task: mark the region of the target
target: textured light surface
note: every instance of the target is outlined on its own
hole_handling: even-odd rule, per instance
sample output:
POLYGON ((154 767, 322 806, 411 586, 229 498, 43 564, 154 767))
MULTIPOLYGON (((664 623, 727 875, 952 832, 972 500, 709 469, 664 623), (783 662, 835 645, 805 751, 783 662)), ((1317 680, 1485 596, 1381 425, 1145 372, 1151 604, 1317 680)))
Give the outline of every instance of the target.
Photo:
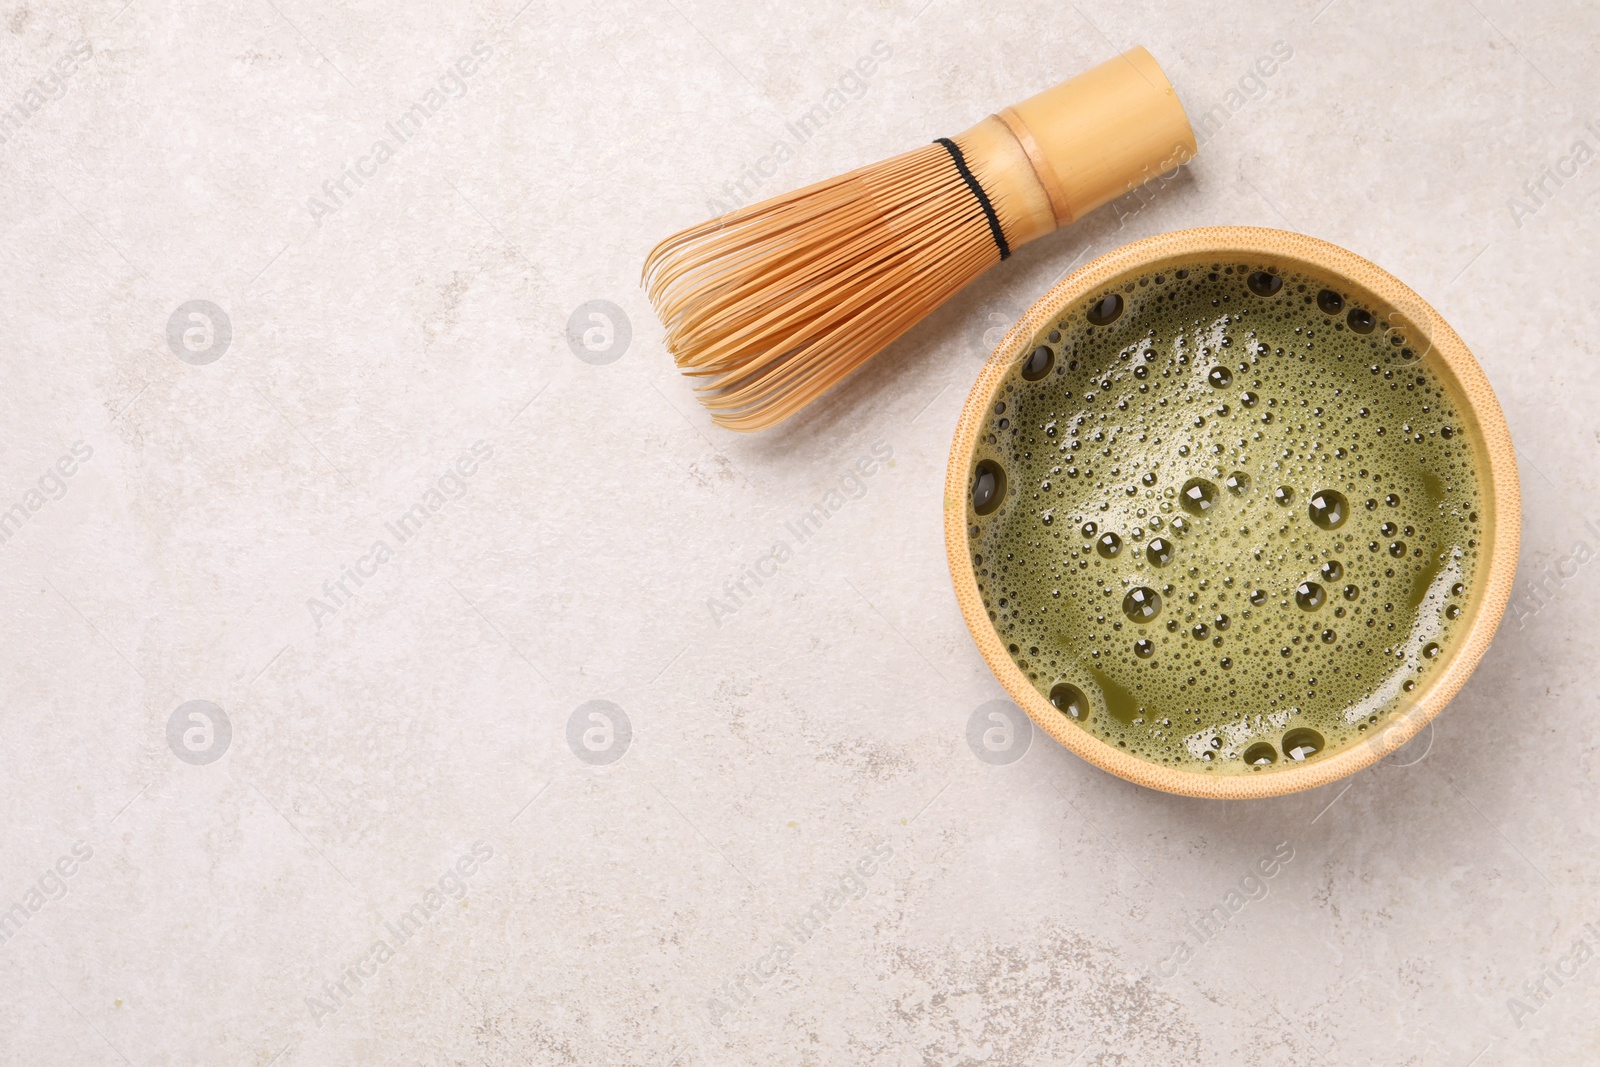
POLYGON ((921 0, 763 12, 735 2, 341 6, 279 1, 177 9, 18 3, 0 11, 0 313, 8 330, 0 408, 0 1005, 0 1058, 20 1063, 1279 1064, 1533 1064, 1586 1062, 1600 1043, 1600 817, 1596 817, 1597 477, 1600 13, 1579 4, 969 5, 921 0), (951 593, 941 530, 946 457, 966 393, 1002 332, 1067 269, 1150 233, 1224 223, 1297 229, 1356 251, 1406 282, 1458 330, 1496 390, 1516 442, 1523 495, 1522 569, 1500 634, 1445 716, 1392 758, 1332 786, 1274 800, 1213 803, 1153 793, 1103 773, 1028 728, 984 664, 951 593), (670 360, 637 278, 654 242, 709 215, 926 143, 1137 43, 1150 48, 1189 106, 1201 152, 1183 173, 1018 251, 820 402, 769 435, 717 431, 670 360))

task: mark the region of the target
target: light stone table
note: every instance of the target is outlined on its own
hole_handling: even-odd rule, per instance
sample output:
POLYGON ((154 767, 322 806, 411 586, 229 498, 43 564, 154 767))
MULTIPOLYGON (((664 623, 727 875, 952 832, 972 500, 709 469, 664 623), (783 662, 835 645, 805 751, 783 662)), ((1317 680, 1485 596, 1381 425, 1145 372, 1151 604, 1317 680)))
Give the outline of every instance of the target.
POLYGON ((1491 1067, 1600 1061, 1600 791, 1597 787, 1600 389, 1600 9, 1575 3, 971 4, 898 0, 763 10, 731 0, 325 4, 300 1, 12 3, 0 10, 0 310, 6 330, 0 449, 3 744, 0 761, 0 1061, 10 1064, 994 1064, 1387 1064, 1491 1067), (940 522, 946 451, 967 390, 1002 329, 1067 270, 1132 239, 1206 223, 1298 229, 1356 250, 1407 281, 1454 323, 1495 384, 1518 446, 1526 523, 1516 600, 1477 675, 1434 727, 1387 761, 1334 786, 1267 802, 1207 803, 1150 792, 1100 772, 1039 735, 979 759, 968 726, 1002 692, 974 648, 949 587, 940 522), (786 429, 748 438, 715 429, 666 353, 638 277, 653 242, 703 217, 927 142, 1138 43, 1159 57, 1200 128, 1200 156, 1175 179, 1020 251, 786 429))

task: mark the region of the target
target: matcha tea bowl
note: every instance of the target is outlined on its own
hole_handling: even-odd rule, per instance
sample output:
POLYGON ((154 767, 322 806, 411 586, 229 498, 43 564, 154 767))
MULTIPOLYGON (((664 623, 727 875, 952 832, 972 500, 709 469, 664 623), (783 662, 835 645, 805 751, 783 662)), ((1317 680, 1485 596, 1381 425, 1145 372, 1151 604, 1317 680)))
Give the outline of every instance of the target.
POLYGON ((977 646, 1005 689, 1043 731, 1086 760, 1125 779, 1168 792, 1215 799, 1271 796, 1319 786, 1368 766, 1417 734, 1461 688, 1488 646, 1510 596, 1518 547, 1521 509, 1513 449, 1501 408, 1473 355, 1431 307, 1397 279, 1351 252, 1299 234, 1256 228, 1207 228, 1147 238, 1087 264, 1056 285, 1013 327, 985 365, 964 407, 947 472, 945 535, 955 592, 977 646))

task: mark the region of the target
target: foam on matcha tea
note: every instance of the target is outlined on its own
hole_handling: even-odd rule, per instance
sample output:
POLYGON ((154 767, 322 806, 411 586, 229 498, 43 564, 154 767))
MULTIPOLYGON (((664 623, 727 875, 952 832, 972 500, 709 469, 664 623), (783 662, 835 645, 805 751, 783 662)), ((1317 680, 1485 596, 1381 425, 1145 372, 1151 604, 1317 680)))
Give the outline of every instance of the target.
POLYGON ((1332 753, 1379 726, 1429 672, 1440 668, 1461 626, 1482 532, 1477 458, 1458 405, 1430 364, 1370 298, 1265 264, 1196 263, 1120 284, 1046 327, 1001 384, 977 443, 967 504, 972 563, 989 616, 1018 667, 1063 715, 1113 745, 1154 762, 1211 773, 1266 773, 1332 753))

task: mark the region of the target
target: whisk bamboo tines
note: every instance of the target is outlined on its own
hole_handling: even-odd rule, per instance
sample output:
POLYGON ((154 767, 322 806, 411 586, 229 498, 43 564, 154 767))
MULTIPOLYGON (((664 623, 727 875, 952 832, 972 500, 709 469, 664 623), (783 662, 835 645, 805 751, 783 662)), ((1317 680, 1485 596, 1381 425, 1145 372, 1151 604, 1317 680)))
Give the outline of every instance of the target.
POLYGON ((689 375, 707 378, 697 389, 718 424, 745 432, 773 426, 800 410, 1021 244, 1048 233, 1193 157, 1196 143, 1176 94, 1149 52, 1139 47, 987 119, 961 134, 691 227, 659 243, 644 263, 644 282, 678 365, 689 375))

